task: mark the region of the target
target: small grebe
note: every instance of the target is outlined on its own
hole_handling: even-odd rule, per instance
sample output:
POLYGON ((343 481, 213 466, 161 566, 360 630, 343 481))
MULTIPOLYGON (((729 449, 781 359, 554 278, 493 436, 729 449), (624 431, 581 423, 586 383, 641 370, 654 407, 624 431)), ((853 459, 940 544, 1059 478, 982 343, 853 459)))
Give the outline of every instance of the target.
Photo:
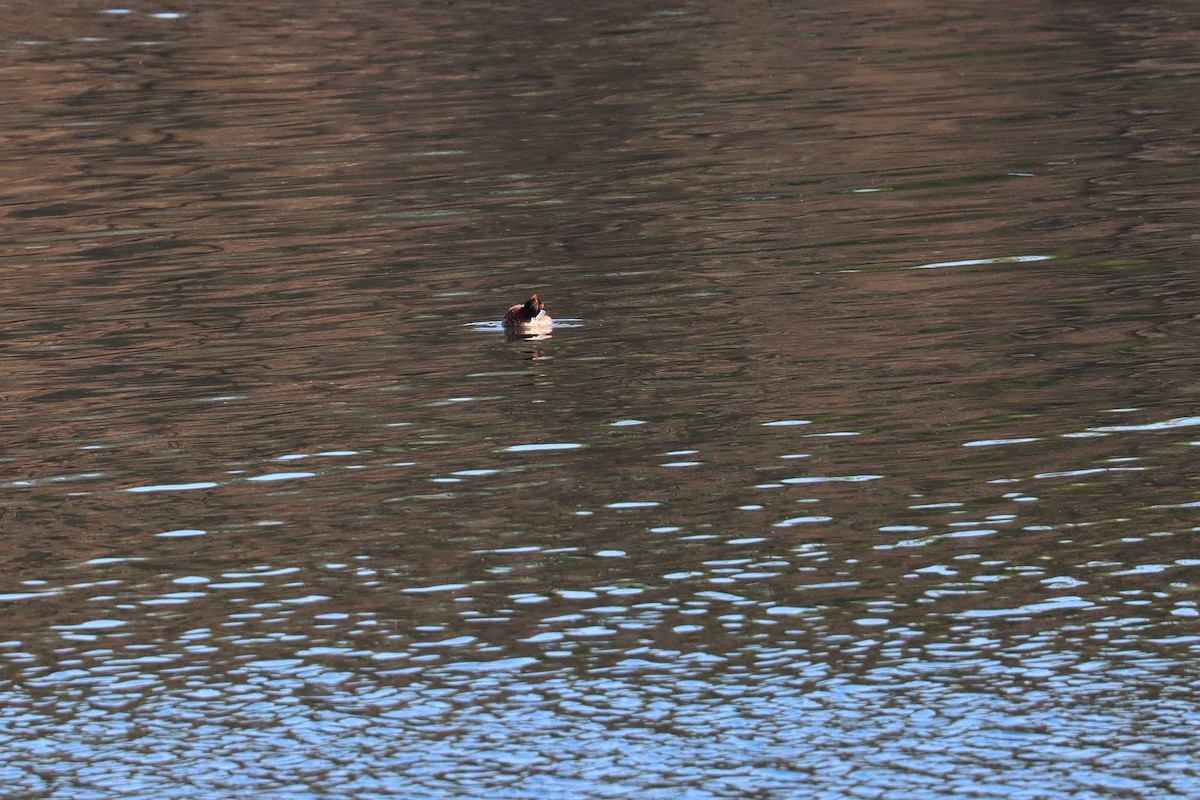
POLYGON ((503 319, 503 326, 521 334, 531 334, 548 333, 552 327, 553 319, 546 313, 544 305, 537 294, 533 294, 524 304, 516 305, 509 308, 503 319))

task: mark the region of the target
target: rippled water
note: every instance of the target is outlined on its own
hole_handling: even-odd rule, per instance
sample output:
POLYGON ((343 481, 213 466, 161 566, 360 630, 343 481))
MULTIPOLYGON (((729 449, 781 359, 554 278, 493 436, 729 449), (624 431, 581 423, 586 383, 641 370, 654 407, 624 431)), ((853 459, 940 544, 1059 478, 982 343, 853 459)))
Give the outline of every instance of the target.
POLYGON ((1196 245, 1196 11, 1164 1, 1129 8, 861 2, 824 7, 782 3, 368 3, 28 8, 4 22, 0 72, 6 91, 0 262, 3 449, 0 476, 0 778, 8 797, 617 798, 1185 798, 1200 794, 1195 723, 1200 511, 1196 245), (509 341, 496 320, 535 290, 559 323, 550 339, 509 341))

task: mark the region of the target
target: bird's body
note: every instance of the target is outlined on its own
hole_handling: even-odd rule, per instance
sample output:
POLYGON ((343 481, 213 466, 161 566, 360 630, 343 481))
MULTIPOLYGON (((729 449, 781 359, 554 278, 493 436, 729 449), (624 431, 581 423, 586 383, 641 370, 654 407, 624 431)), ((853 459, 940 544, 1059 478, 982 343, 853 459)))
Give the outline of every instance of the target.
POLYGON ((548 333, 552 327, 553 319, 546 313, 544 305, 537 294, 533 294, 524 304, 515 305, 509 308, 503 319, 503 324, 506 329, 519 334, 539 334, 548 333))

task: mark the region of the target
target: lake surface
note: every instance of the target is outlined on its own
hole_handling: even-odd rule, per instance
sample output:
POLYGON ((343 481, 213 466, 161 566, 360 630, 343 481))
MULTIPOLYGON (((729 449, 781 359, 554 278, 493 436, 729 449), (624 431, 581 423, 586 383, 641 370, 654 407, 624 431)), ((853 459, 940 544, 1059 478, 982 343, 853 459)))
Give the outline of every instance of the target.
POLYGON ((1197 657, 1200 653, 1200 396, 1197 156, 1200 9, 1164 0, 1138 4, 768 3, 365 2, 250 5, 218 1, 175 6, 23 5, 0 25, 0 80, 3 84, 0 523, 0 781, 11 798, 882 798, 1186 798, 1200 795, 1197 657), (496 320, 536 290, 560 323, 548 340, 507 340, 496 320))

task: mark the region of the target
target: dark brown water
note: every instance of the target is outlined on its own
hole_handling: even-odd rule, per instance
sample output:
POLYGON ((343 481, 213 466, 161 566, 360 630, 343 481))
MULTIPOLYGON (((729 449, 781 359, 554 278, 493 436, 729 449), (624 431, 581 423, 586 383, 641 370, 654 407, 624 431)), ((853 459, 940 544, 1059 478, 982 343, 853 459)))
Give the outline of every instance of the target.
POLYGON ((1200 794, 1196 725, 1200 532, 1197 222, 1199 12, 1186 3, 641 3, 214 3, 181 6, 15 5, 1 23, 0 431, 0 744, 5 797, 88 798, 1186 798, 1200 794), (561 324, 546 341, 507 341, 495 320, 535 290, 561 324))

